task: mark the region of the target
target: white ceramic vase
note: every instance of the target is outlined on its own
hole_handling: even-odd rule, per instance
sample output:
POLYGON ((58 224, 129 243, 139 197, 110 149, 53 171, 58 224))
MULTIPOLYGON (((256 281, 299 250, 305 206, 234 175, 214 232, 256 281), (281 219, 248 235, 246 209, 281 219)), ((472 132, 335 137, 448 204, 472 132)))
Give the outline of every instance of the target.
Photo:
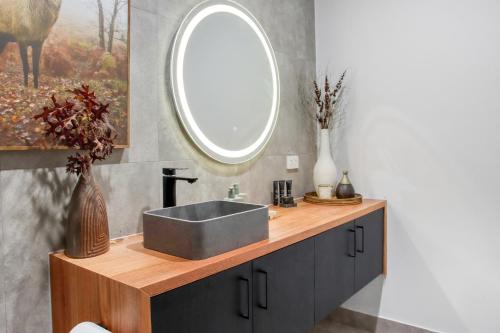
POLYGON ((320 136, 320 146, 318 159, 314 167, 313 174, 313 181, 316 192, 318 193, 320 191, 318 189, 319 185, 330 185, 335 188, 337 177, 337 169, 334 163, 330 150, 329 129, 321 129, 320 136))

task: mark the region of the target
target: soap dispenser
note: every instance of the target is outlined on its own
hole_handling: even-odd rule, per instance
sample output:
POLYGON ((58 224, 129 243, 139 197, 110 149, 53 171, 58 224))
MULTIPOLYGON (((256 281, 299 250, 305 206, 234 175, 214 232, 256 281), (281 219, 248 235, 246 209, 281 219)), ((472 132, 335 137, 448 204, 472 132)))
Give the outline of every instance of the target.
POLYGON ((243 202, 246 200, 246 193, 241 193, 240 191, 240 187, 238 183, 236 183, 231 186, 231 187, 228 188, 228 195, 224 200, 228 201, 243 202))

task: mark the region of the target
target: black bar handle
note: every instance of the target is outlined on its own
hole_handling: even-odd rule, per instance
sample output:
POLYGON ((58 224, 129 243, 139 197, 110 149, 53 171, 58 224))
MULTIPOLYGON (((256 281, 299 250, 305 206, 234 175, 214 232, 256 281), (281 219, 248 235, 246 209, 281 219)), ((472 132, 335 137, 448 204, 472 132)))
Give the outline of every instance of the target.
MULTIPOLYGON (((258 273, 265 275, 265 302, 262 302, 259 300, 258 306, 263 309, 267 310, 268 308, 268 274, 266 271, 262 270, 258 270, 258 273)), ((260 297, 260 294, 259 295, 260 297)))
MULTIPOLYGON (((358 245, 356 241, 356 251, 359 253, 364 253, 365 249, 365 234, 364 227, 362 226, 356 226, 356 230, 361 230, 361 250, 358 249, 358 245)), ((357 238, 356 239, 357 241, 357 238)))
POLYGON ((246 319, 250 319, 250 284, 249 279, 241 277, 239 282, 242 282, 246 284, 246 302, 243 302, 244 297, 241 297, 240 314, 239 312, 240 316, 246 319), (244 311, 243 308, 246 307, 244 311))
POLYGON ((352 249, 353 247, 353 251, 351 254, 351 249, 348 243, 348 256, 354 258, 356 257, 356 230, 354 229, 350 229, 348 230, 351 236, 352 235, 354 236, 353 240, 352 245, 353 243, 352 249))

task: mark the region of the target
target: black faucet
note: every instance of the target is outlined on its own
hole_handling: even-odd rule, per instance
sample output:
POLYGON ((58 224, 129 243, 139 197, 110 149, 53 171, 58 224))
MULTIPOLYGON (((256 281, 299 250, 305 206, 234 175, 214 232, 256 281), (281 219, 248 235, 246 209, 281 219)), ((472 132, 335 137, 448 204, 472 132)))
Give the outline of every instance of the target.
POLYGON ((177 180, 181 180, 186 181, 191 184, 197 181, 199 179, 197 178, 180 177, 176 176, 176 170, 187 170, 187 168, 162 168, 163 178, 163 208, 176 206, 176 184, 177 180))

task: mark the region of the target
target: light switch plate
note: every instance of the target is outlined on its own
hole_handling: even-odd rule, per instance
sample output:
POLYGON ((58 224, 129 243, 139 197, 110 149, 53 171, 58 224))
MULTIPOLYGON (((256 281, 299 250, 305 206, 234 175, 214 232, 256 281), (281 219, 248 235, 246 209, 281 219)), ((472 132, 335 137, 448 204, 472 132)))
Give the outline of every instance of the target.
POLYGON ((297 155, 289 155, 286 157, 287 165, 287 169, 290 170, 299 169, 299 156, 297 155))

